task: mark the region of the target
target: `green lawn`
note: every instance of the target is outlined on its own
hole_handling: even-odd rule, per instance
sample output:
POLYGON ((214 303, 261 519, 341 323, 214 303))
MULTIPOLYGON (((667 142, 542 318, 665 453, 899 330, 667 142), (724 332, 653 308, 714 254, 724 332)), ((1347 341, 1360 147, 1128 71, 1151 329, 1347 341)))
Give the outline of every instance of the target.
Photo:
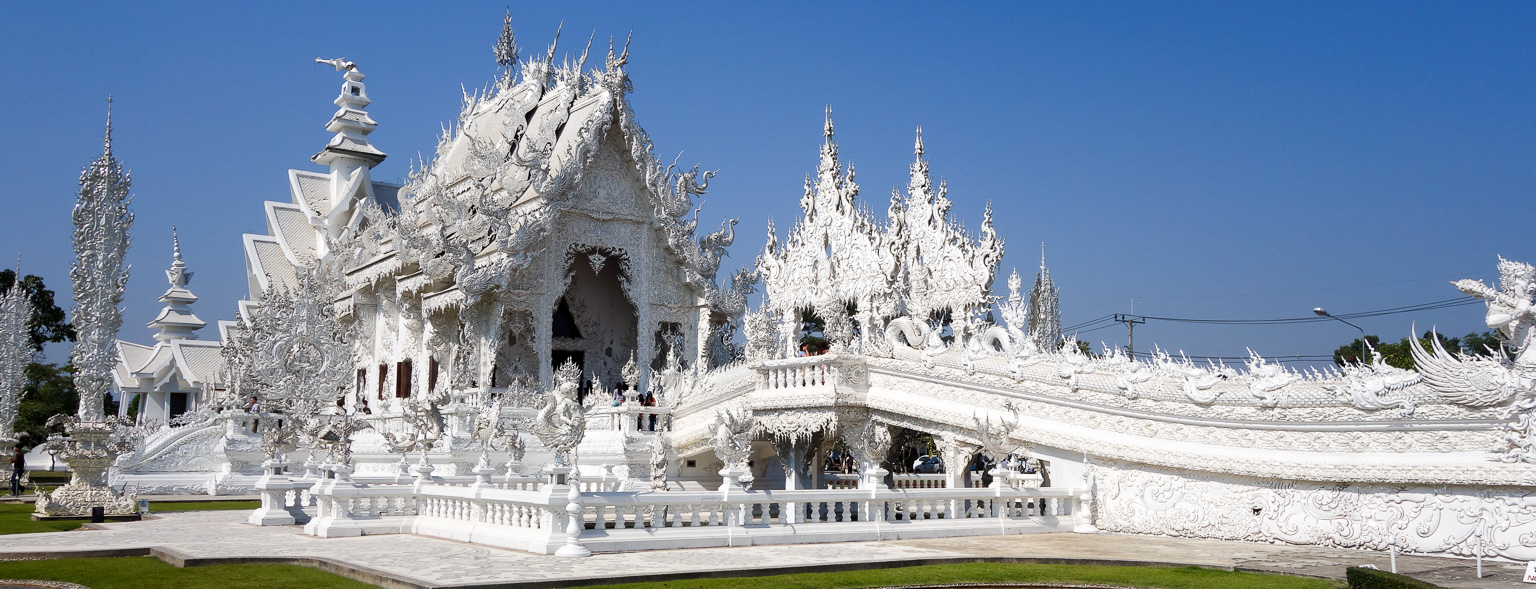
MULTIPOLYGON (((86 521, 78 520, 52 521, 34 521, 29 517, 33 511, 33 504, 10 503, 0 505, 0 535, 11 534, 62 531, 78 529, 86 521)), ((259 501, 218 501, 216 502, 151 502, 151 514, 176 511, 239 510, 253 510, 260 506, 259 501)))
POLYGON ((78 529, 84 522, 78 521, 34 521, 29 519, 34 507, 31 503, 9 503, 0 505, 0 534, 12 534, 63 531, 78 529))
POLYGON ((1175 568, 981 563, 967 563, 831 573, 818 573, 640 583, 604 586, 610 589, 700 588, 767 588, 822 589, 958 583, 1023 583, 1036 582, 1097 584, 1174 589, 1337 589, 1345 586, 1343 582, 1298 577, 1222 571, 1192 567, 1175 568))
POLYGON ((49 560, 0 562, 0 578, 63 581, 81 584, 96 589, 135 589, 149 587, 168 589, 216 588, 221 589, 250 589, 282 587, 329 588, 369 588, 374 586, 303 566, 260 564, 223 565, 179 569, 152 557, 122 557, 118 558, 80 558, 49 560))

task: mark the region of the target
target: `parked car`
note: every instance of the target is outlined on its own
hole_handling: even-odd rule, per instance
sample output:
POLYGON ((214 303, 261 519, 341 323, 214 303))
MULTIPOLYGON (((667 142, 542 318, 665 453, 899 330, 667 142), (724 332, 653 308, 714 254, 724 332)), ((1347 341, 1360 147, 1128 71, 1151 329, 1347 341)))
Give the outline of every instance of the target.
POLYGON ((945 468, 941 457, 933 455, 922 455, 912 465, 913 472, 921 474, 929 474, 940 473, 945 468))

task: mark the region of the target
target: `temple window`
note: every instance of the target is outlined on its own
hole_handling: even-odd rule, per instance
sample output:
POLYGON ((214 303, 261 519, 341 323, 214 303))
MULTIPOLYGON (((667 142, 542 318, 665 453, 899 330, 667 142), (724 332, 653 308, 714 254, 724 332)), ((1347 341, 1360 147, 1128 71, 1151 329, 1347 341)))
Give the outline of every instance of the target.
POLYGON ((429 357, 427 392, 435 392, 437 389, 437 382, 439 370, 439 364, 435 357, 429 357))
POLYGON ((411 395, 411 372, 412 364, 410 359, 406 359, 397 363, 396 378, 396 398, 409 398, 411 395))

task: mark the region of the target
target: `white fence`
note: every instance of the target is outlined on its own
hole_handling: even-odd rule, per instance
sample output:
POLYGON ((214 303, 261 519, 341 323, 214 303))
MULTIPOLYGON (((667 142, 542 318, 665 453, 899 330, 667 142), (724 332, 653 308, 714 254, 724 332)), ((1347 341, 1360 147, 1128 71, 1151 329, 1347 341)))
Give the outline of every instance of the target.
POLYGON ((305 532, 321 537, 412 533, 549 554, 567 543, 568 513, 579 513, 582 520, 578 542, 593 551, 615 551, 877 540, 1068 531, 1087 519, 1076 490, 1031 488, 901 489, 746 491, 736 488, 721 491, 576 492, 573 505, 566 485, 543 484, 535 490, 501 489, 491 485, 448 486, 435 484, 362 486, 324 480, 313 489, 319 508, 305 532))
MULTIPOLYGON (((913 473, 909 474, 893 474, 894 488, 901 489, 928 489, 945 488, 947 484, 947 476, 943 474, 931 474, 913 473)), ((855 473, 836 473, 829 472, 822 474, 826 489, 854 489, 859 487, 860 474, 855 473)))

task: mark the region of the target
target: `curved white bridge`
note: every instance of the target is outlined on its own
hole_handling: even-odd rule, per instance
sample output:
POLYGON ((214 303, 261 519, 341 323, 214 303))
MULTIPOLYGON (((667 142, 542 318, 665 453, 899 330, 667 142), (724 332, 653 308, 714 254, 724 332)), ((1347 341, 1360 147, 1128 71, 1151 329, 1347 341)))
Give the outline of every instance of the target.
POLYGON ((963 464, 981 444, 979 422, 1010 425, 1009 444, 1046 462, 1048 487, 1091 488, 1096 526, 1108 531, 1308 544, 1461 555, 1496 555, 1519 560, 1536 559, 1536 465, 1504 460, 1506 423, 1501 407, 1476 407, 1451 402, 1411 371, 1355 367, 1328 377, 1292 373, 1255 358, 1246 371, 1200 368, 1184 361, 1133 362, 1117 356, 970 354, 956 350, 933 354, 898 346, 892 357, 837 354, 761 362, 708 374, 697 390, 685 392, 675 408, 673 442, 682 456, 706 449, 723 413, 750 408, 760 438, 773 440, 788 469, 812 467, 798 461, 816 454, 805 449, 867 420, 934 434, 950 464, 963 464))

